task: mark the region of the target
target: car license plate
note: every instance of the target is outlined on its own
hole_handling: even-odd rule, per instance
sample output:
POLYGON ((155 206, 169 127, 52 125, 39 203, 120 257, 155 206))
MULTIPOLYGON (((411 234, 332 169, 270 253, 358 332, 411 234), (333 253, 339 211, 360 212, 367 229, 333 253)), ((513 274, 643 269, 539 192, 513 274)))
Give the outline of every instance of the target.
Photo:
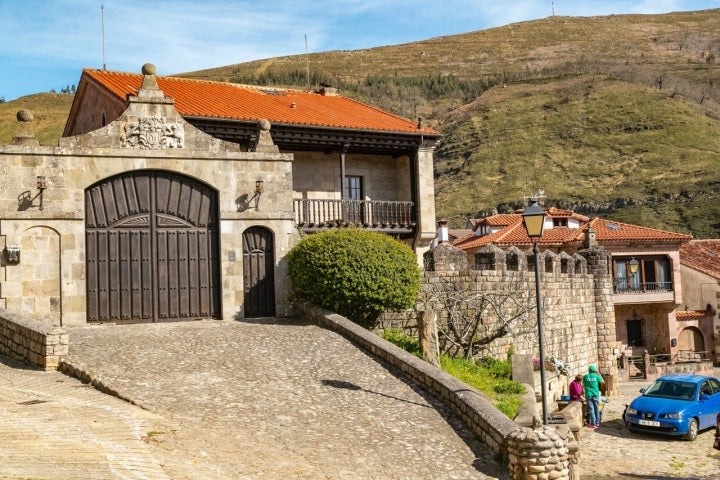
POLYGON ((641 419, 638 421, 640 425, 646 426, 659 427, 661 422, 657 421, 644 420, 641 419))

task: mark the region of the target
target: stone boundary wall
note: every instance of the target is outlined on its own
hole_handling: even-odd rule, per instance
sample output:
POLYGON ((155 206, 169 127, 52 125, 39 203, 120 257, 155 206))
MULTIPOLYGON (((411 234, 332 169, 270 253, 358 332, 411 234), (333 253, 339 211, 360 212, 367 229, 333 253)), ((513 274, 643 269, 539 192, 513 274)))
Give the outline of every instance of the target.
POLYGON ((517 424, 505 416, 475 390, 459 380, 436 367, 405 351, 366 329, 361 327, 342 316, 318 307, 307 305, 297 305, 298 313, 309 319, 344 336, 357 345, 398 370, 409 376, 413 381, 438 398, 495 453, 504 458, 508 458, 507 440, 512 432, 520 428, 517 424))
MULTIPOLYGON (((476 305, 480 301, 464 300, 480 296, 490 298, 499 309, 486 308, 478 333, 482 334, 497 329, 499 319, 496 310, 502 310, 508 319, 520 309, 525 309, 525 313, 515 320, 505 334, 484 345, 477 356, 492 356, 499 359, 506 359, 509 353, 538 356, 537 321, 535 293, 534 258, 531 251, 525 253, 514 247, 505 252, 491 247, 478 252, 475 265, 468 266, 464 253, 453 247, 440 245, 429 253, 425 266, 434 269, 423 271, 420 292, 414 308, 400 313, 387 312, 383 314, 376 329, 399 328, 414 337, 420 311, 436 311, 439 329, 447 324, 451 309, 453 315, 471 318, 476 312, 476 305), (453 302, 444 303, 442 298, 453 298, 453 302), (506 300, 510 295, 515 301, 506 300)), ((542 314, 546 358, 557 357, 569 366, 568 378, 587 371, 588 365, 598 362, 597 294, 593 275, 588 272, 587 260, 578 254, 543 252, 541 260, 541 292, 542 314)), ((556 385, 561 393, 567 385, 556 385)))
POLYGON ((8 312, 0 308, 0 353, 7 356, 24 362, 33 366, 37 366, 45 370, 52 370, 57 369, 62 356, 67 356, 69 343, 68 333, 64 329, 8 312))

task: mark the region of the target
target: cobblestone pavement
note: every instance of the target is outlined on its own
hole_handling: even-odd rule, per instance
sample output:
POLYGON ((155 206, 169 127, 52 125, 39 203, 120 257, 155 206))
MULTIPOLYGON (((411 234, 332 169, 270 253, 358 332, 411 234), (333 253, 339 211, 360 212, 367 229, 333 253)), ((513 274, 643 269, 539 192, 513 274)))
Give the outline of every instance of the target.
POLYGON ((60 373, 0 369, 0 392, 3 447, 0 451, 0 478, 64 479, 69 478, 278 479, 468 479, 506 478, 506 470, 495 463, 492 454, 481 444, 433 398, 389 372, 382 365, 342 337, 317 325, 267 320, 254 323, 211 321, 184 323, 70 328, 70 362, 95 375, 106 385, 136 403, 137 407, 101 394, 60 373), (135 460, 145 471, 129 475, 130 468, 115 473, 115 447, 127 445, 127 464, 135 460), (82 460, 79 470, 90 474, 72 477, 55 470, 54 466, 82 460), (6 386, 6 377, 33 377, 34 386, 6 386), (109 437, 100 447, 92 439, 97 428, 109 437), (79 425, 64 431, 62 424, 73 416, 79 425), (45 449, 47 436, 58 447, 47 456, 45 449), (44 420, 25 433, 35 414, 44 420), (98 462, 85 462, 85 451, 98 462), (22 404, 37 399, 46 403, 31 405, 22 404), (48 456, 53 456, 53 464, 44 464, 48 456), (40 379, 44 379, 49 391, 44 391, 40 379), (24 463, 33 466, 25 470, 18 467, 24 463), (9 396, 8 388, 21 391, 9 396), (9 437, 11 449, 4 448, 9 437))
POLYGON ((611 396, 603 411, 601 427, 595 431, 584 427, 580 437, 581 465, 581 476, 582 480, 628 479, 639 480, 690 479, 701 480, 720 479, 720 452, 712 448, 715 433, 712 429, 702 431, 695 442, 658 435, 641 434, 629 432, 624 426, 621 418, 624 408, 639 394, 639 390, 649 385, 648 381, 633 381, 620 383, 618 396, 611 396))
POLYGON ((21 364, 4 359, 0 361, 0 479, 67 480, 89 479, 98 480, 121 478, 163 480, 169 479, 149 445, 143 439, 153 428, 159 417, 119 399, 104 394, 56 371, 50 372, 31 370, 21 364))
MULTIPOLYGON (((136 404, 131 404, 95 390, 61 373, 29 370, 8 361, 0 362, 0 479, 68 480, 73 479, 325 479, 507 479, 506 470, 435 400, 397 376, 337 334, 310 324, 267 320, 254 323, 216 321, 164 324, 70 328, 70 360, 136 404)), ((621 425, 622 410, 646 383, 621 383, 619 396, 611 397, 603 413, 603 425, 597 430, 583 429, 581 440, 582 479, 720 479, 720 453, 712 450, 713 431, 702 432, 696 442, 630 433, 621 425)))

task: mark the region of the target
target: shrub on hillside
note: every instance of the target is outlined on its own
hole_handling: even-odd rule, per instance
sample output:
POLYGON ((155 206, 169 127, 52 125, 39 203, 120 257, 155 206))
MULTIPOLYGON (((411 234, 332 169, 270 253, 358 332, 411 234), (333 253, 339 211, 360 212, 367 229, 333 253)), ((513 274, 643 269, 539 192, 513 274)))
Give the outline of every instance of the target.
POLYGON ((331 310, 359 323, 370 324, 382 311, 409 309, 415 302, 420 286, 420 274, 415 253, 406 245, 386 235, 357 229, 327 231, 307 236, 289 252, 287 257, 289 272, 296 297, 331 310))

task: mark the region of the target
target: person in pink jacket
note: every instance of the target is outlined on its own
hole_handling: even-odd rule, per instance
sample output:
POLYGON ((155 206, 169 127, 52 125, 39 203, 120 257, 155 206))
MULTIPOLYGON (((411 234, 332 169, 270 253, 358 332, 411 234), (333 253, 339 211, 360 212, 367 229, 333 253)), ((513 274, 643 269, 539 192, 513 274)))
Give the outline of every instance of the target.
POLYGON ((584 401, 584 390, 582 382, 583 375, 576 375, 574 380, 570 383, 569 388, 569 395, 571 401, 584 401))

